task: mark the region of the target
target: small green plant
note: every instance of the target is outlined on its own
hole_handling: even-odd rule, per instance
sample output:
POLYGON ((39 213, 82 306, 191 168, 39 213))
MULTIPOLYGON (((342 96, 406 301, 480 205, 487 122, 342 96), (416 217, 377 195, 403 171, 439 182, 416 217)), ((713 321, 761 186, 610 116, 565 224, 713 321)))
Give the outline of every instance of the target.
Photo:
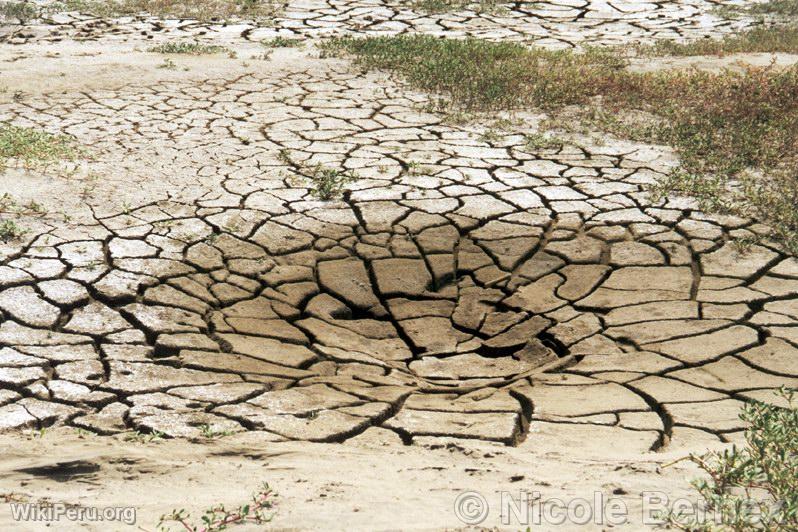
POLYGON ((192 532, 214 532, 227 529, 229 525, 251 523, 262 525, 271 521, 274 515, 270 512, 274 505, 272 501, 274 494, 267 483, 263 483, 260 489, 251 496, 251 500, 235 509, 228 509, 222 504, 215 505, 204 512, 200 519, 202 524, 191 523, 191 516, 185 509, 173 510, 172 513, 161 516, 158 525, 158 531, 166 532, 170 529, 166 525, 170 523, 177 523, 184 530, 192 532))
POLYGON ((745 433, 745 447, 698 455, 692 454, 685 458, 696 464, 710 477, 692 482, 701 497, 709 515, 721 516, 720 523, 697 521, 694 513, 682 514, 672 512, 663 516, 671 527, 694 531, 740 531, 760 530, 777 532, 798 530, 798 433, 798 406, 795 402, 795 391, 782 389, 777 394, 786 401, 786 408, 756 401, 746 404, 740 418, 750 424, 745 433))
POLYGON ((215 439, 224 437, 232 435, 234 431, 226 430, 217 430, 208 424, 204 424, 199 427, 200 428, 202 437, 209 439, 215 439))
POLYGON ((206 55, 222 53, 230 53, 230 50, 222 46, 205 44, 197 42, 191 42, 181 41, 179 42, 168 42, 149 48, 149 52, 164 54, 177 54, 200 55, 206 55))
POLYGON ((341 195, 346 185, 354 180, 355 176, 348 172, 332 168, 324 167, 318 164, 313 170, 310 177, 312 182, 311 190, 311 194, 320 199, 325 201, 333 199, 341 195))
POLYGON ((43 206, 34 200, 30 200, 24 207, 25 210, 31 213, 38 214, 43 214, 47 211, 43 206))
POLYGON ((83 153, 76 145, 73 138, 65 135, 54 135, 38 129, 0 123, 0 172, 4 169, 11 159, 21 162, 26 167, 45 165, 57 160, 73 160, 83 153))
POLYGON ((130 442, 140 443, 144 444, 162 440, 165 436, 164 433, 154 430, 147 433, 136 430, 125 434, 124 440, 130 442))
POLYGON ((538 133, 530 134, 525 136, 525 148, 530 151, 550 149, 561 149, 565 143, 561 139, 538 133))
POLYGON ((289 48, 293 47, 295 48, 304 46, 304 42, 300 39, 278 36, 271 39, 261 41, 261 45, 267 48, 289 48))
POLYGON ((5 219, 5 220, 0 221, 0 241, 4 242, 8 242, 19 239, 29 231, 21 227, 15 222, 12 220, 5 219))
POLYGON ((286 148, 281 148, 278 152, 278 160, 284 164, 289 165, 294 165, 294 162, 291 156, 290 150, 286 148))
POLYGON ((425 166, 420 162, 411 160, 407 162, 407 170, 408 174, 413 175, 419 175, 425 172, 425 166))
POLYGON ((178 67, 176 63, 170 58, 165 58, 162 64, 157 65, 157 68, 169 70, 177 70, 178 67))
POLYGON ((728 213, 733 210, 733 204, 726 195, 726 180, 719 176, 705 176, 685 171, 678 167, 664 179, 649 188, 653 202, 657 202, 674 192, 692 195, 697 199, 701 210, 728 213))
POLYGON ((502 134, 498 131, 491 128, 492 129, 487 129, 479 135, 478 139, 482 142, 489 143, 493 143, 497 142, 502 138, 502 134))
POLYGON ((19 212, 19 205, 17 200, 10 194, 6 192, 0 198, 0 212, 7 213, 15 213, 19 212))
POLYGON ((38 16, 38 12, 35 5, 31 2, 25 1, 9 1, 5 2, 0 2, 0 19, 5 20, 17 20, 20 24, 24 24, 38 16))

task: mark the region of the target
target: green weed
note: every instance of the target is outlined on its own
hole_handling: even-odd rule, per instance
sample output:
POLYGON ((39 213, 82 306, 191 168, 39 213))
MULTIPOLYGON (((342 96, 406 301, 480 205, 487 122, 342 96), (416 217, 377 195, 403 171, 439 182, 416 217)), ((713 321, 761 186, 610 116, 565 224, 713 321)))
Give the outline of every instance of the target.
POLYGON ((658 41, 653 44, 634 47, 632 51, 642 56, 682 56, 715 55, 743 53, 798 53, 798 26, 792 25, 777 25, 779 26, 758 27, 718 39, 702 39, 690 42, 658 41))
POLYGON ((199 427, 200 428, 202 437, 209 439, 215 439, 225 437, 233 434, 233 431, 227 430, 217 430, 207 424, 204 424, 199 427))
POLYGON ((296 48, 304 46, 304 42, 300 39, 278 36, 271 39, 261 41, 261 45, 267 48, 296 48))
POLYGON ((0 2, 0 20, 15 20, 22 24, 26 24, 29 20, 37 18, 38 14, 38 11, 36 7, 32 2, 22 1, 9 1, 7 2, 0 2))
POLYGON ((701 455, 692 454, 687 458, 699 466, 710 478, 697 480, 692 483, 701 497, 708 514, 722 517, 720 523, 710 523, 695 519, 697 514, 672 512, 664 516, 671 527, 694 531, 798 531, 798 420, 798 407, 794 400, 794 392, 783 389, 778 393, 787 403, 786 409, 762 402, 747 403, 739 417, 750 424, 745 433, 745 446, 701 455))
POLYGON ((434 14, 465 10, 472 10, 478 13, 495 13, 501 8, 501 2, 497 0, 414 0, 410 6, 415 10, 430 14, 434 14))
POLYGON ((145 444, 148 443, 159 441, 164 439, 164 433, 158 431, 154 431, 146 433, 136 430, 125 434, 124 439, 125 441, 145 444))
POLYGON ((333 168, 330 168, 319 165, 313 168, 310 178, 312 183, 311 192, 317 198, 325 201, 333 199, 341 195, 346 185, 354 180, 355 176, 348 172, 333 168))
POLYGON ((177 54, 200 55, 206 55, 222 53, 229 53, 228 49, 222 46, 205 44, 197 42, 182 42, 168 42, 149 48, 148 51, 163 54, 177 54))
POLYGON ((169 531, 168 524, 173 523, 180 525, 181 529, 194 532, 213 532, 225 530, 231 525, 238 524, 253 523, 261 526, 271 521, 273 515, 270 511, 274 505, 272 501, 275 495, 267 483, 263 483, 260 489, 252 495, 250 501, 234 509, 228 509, 222 504, 218 504, 206 510, 200 519, 201 524, 195 524, 191 522, 191 516, 185 509, 173 510, 171 514, 162 515, 157 526, 159 531, 164 532, 169 531))
POLYGON ((51 10, 66 10, 75 11, 100 17, 128 16, 146 13, 163 18, 192 19, 202 21, 215 21, 239 18, 264 19, 272 18, 282 10, 284 3, 279 1, 236 0, 62 0, 58 5, 51 8, 51 10))
POLYGON ((76 158, 83 152, 77 147, 73 138, 65 135, 54 135, 38 129, 0 123, 0 171, 5 168, 10 160, 20 161, 26 168, 45 164, 60 160, 71 160, 76 158))

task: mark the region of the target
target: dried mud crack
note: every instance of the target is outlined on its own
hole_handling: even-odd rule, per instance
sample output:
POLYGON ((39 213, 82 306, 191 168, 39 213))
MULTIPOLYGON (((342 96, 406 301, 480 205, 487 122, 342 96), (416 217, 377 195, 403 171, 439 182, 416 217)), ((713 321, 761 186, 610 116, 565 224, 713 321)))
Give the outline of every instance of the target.
MULTIPOLYGON (((569 443, 587 437, 623 441, 637 450, 657 450, 675 442, 727 441, 743 428, 737 414, 742 401, 767 398, 775 387, 798 384, 794 361, 798 353, 798 263, 765 239, 742 255, 731 241, 768 232, 754 220, 702 214, 691 199, 670 197, 653 204, 645 189, 677 164, 665 148, 622 142, 535 150, 526 140, 534 125, 521 122, 502 135, 486 136, 484 127, 451 125, 423 109, 430 97, 408 91, 382 75, 354 72, 346 62, 315 57, 308 51, 279 51, 276 61, 206 75, 183 71, 91 91, 78 88, 21 96, 0 105, 0 120, 73 136, 93 157, 45 177, 18 167, 7 170, 21 187, 54 198, 71 214, 68 223, 54 215, 35 218, 24 245, 3 244, 0 282, 0 431, 68 425, 107 435, 132 429, 195 438, 207 427, 218 432, 265 431, 278 440, 435 443, 451 437, 529 446, 549 432, 569 443), (354 175, 340 199, 320 201, 308 168, 331 168, 354 175)), ((229 37, 233 43, 283 35, 314 37, 329 31, 447 31, 500 38, 612 43, 676 32, 685 36, 728 29, 729 24, 706 22, 695 3, 636 4, 604 18, 590 1, 576 7, 550 6, 531 23, 524 3, 501 15, 438 16, 434 27, 422 15, 400 23, 404 10, 391 6, 367 10, 354 3, 322 3, 276 28, 174 22, 158 26, 171 36, 229 37), (343 15, 327 25, 328 10, 343 15)), ((151 22, 135 18, 118 21, 122 31, 72 14, 3 31, 2 41, 19 49, 85 36, 101 43, 150 41, 151 22)))
POLYGON ((257 42, 274 37, 311 38, 339 35, 381 35, 403 33, 427 33, 450 37, 470 36, 503 41, 526 41, 545 46, 572 47, 575 43, 624 44, 642 39, 695 39, 737 31, 749 24, 750 20, 727 20, 707 14, 725 2, 710 0, 690 0, 682 2, 665 2, 626 0, 609 2, 558 0, 551 1, 498 3, 495 9, 481 11, 476 4, 452 12, 426 13, 413 2, 386 1, 377 3, 347 0, 323 0, 307 2, 289 2, 273 16, 260 20, 214 20, 207 22, 192 20, 165 20, 145 14, 101 19, 89 12, 53 12, 46 7, 53 2, 36 2, 42 8, 42 17, 20 27, 11 26, 0 29, 0 43, 18 44, 79 42, 99 40, 122 42, 148 41, 181 37, 227 41, 257 42))

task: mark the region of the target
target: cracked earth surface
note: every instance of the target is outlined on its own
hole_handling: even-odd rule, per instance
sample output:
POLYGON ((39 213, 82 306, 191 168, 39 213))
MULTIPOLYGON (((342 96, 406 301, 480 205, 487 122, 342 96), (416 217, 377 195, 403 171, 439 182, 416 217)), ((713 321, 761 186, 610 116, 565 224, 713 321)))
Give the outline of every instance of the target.
MULTIPOLYGON (((398 1, 306 0, 287 2, 282 10, 267 24, 244 21, 211 24, 192 21, 167 21, 148 16, 129 17, 109 20, 72 12, 51 14, 43 23, 0 29, 0 42, 18 44, 104 38, 114 41, 128 41, 132 39, 157 39, 164 36, 258 42, 276 36, 313 38, 336 35, 379 35, 403 33, 424 33, 450 37, 471 36, 496 40, 529 41, 539 45, 569 47, 579 43, 618 44, 654 39, 699 38, 736 31, 747 24, 746 20, 730 21, 713 16, 710 11, 729 2, 714 0, 658 1, 623 0, 572 0, 499 3, 495 10, 480 11, 475 3, 462 11, 429 14, 398 1)), ((36 0, 38 5, 48 6, 54 2, 36 0)))
MULTIPOLYGON (((0 120, 74 136, 92 157, 48 174, 9 168, 3 190, 42 201, 52 213, 23 220, 31 229, 24 242, 3 244, 0 271, 0 430, 67 425, 106 435, 133 429, 194 437, 207 425, 216 431, 264 431, 276 440, 430 443, 452 437, 527 446, 550 434, 577 447, 584 438, 610 439, 641 451, 733 439, 744 428, 737 415, 744 400, 770 398, 773 388, 798 384, 798 263, 766 240, 741 254, 731 240, 768 232, 754 220, 705 215, 690 198, 671 197, 654 204, 645 189, 677 164, 666 148, 618 141, 569 143, 560 149, 532 149, 525 140, 540 117, 530 115, 502 135, 486 136, 484 125, 456 126, 425 110, 430 99, 381 74, 362 74, 342 60, 324 59, 307 49, 276 51, 274 59, 219 69, 222 58, 205 78, 201 59, 187 72, 169 72, 96 90, 43 90, 0 104, 0 120), (347 169, 355 177, 339 200, 321 201, 312 192, 312 167, 347 169)), ((3 29, 10 64, 39 65, 62 39, 93 38, 73 51, 72 61, 128 38, 146 41, 154 31, 256 40, 284 32, 314 37, 331 31, 370 32, 422 31, 578 43, 720 32, 729 26, 704 14, 705 2, 547 4, 537 16, 516 5, 510 23, 484 15, 411 16, 392 5, 332 2, 292 4, 274 29, 121 19, 108 24, 65 14, 45 23, 3 29)))

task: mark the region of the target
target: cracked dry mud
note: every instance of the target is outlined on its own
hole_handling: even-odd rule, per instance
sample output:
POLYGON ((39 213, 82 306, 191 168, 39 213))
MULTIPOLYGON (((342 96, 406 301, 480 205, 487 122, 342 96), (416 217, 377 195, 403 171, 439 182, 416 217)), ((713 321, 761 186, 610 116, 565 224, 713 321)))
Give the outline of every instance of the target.
MULTIPOLYGON (((67 425, 106 435, 133 429, 179 437, 198 437, 206 424, 212 431, 265 431, 275 440, 428 444, 454 437, 529 446, 548 436, 574 447, 600 437, 639 451, 731 440, 743 427, 737 415, 744 400, 769 398, 774 387, 798 384, 798 263, 766 240, 741 255, 732 241, 768 231, 756 221, 702 214, 691 199, 672 197, 653 205, 645 189, 677 164, 666 148, 612 140, 603 145, 572 143, 558 149, 532 149, 525 140, 539 117, 531 116, 500 136, 484 136, 484 125, 453 126, 424 108, 430 99, 383 75, 360 73, 344 61, 320 58, 311 48, 276 51, 273 60, 191 59, 191 72, 158 71, 100 90, 81 90, 79 79, 0 104, 0 120, 74 136, 92 158, 47 173, 9 168, 3 191, 40 200, 52 214, 22 220, 32 229, 23 242, 4 244, 0 269, 0 431, 67 425), (321 201, 312 192, 312 167, 349 170, 355 177, 339 200, 321 201)), ((726 31, 732 26, 706 14, 707 3, 551 2, 534 13, 520 4, 501 15, 421 15, 387 4, 293 3, 271 29, 122 19, 109 23, 71 14, 2 30, 5 48, 25 72, 60 46, 80 66, 80 58, 124 43, 145 44, 154 34, 191 35, 234 45, 286 33, 317 37, 334 31, 369 33, 409 31, 574 43, 585 41, 611 43, 673 35, 689 37, 726 31), (68 48, 66 39, 91 38, 77 48, 68 48)), ((151 54, 130 51, 126 51, 154 64, 151 54)))
MULTIPOLYGON (((409 2, 365 0, 302 0, 287 2, 267 24, 250 21, 204 23, 188 20, 163 20, 145 14, 118 20, 109 20, 74 12, 49 14, 43 22, 29 24, 21 28, 6 28, 0 32, 0 42, 15 44, 93 40, 99 37, 113 41, 127 41, 131 39, 154 39, 162 36, 208 38, 256 42, 277 36, 315 38, 336 35, 378 35, 402 33, 426 33, 449 37, 471 36, 497 40, 529 41, 539 45, 567 47, 577 43, 624 44, 642 39, 702 38, 735 31, 748 24, 745 20, 729 21, 711 15, 711 10, 727 3, 719 0, 655 1, 629 0, 570 0, 527 2, 498 2, 495 9, 481 10, 476 3, 463 10, 443 13, 426 13, 409 2)), ((54 5, 51 1, 36 0, 38 5, 54 5)))

